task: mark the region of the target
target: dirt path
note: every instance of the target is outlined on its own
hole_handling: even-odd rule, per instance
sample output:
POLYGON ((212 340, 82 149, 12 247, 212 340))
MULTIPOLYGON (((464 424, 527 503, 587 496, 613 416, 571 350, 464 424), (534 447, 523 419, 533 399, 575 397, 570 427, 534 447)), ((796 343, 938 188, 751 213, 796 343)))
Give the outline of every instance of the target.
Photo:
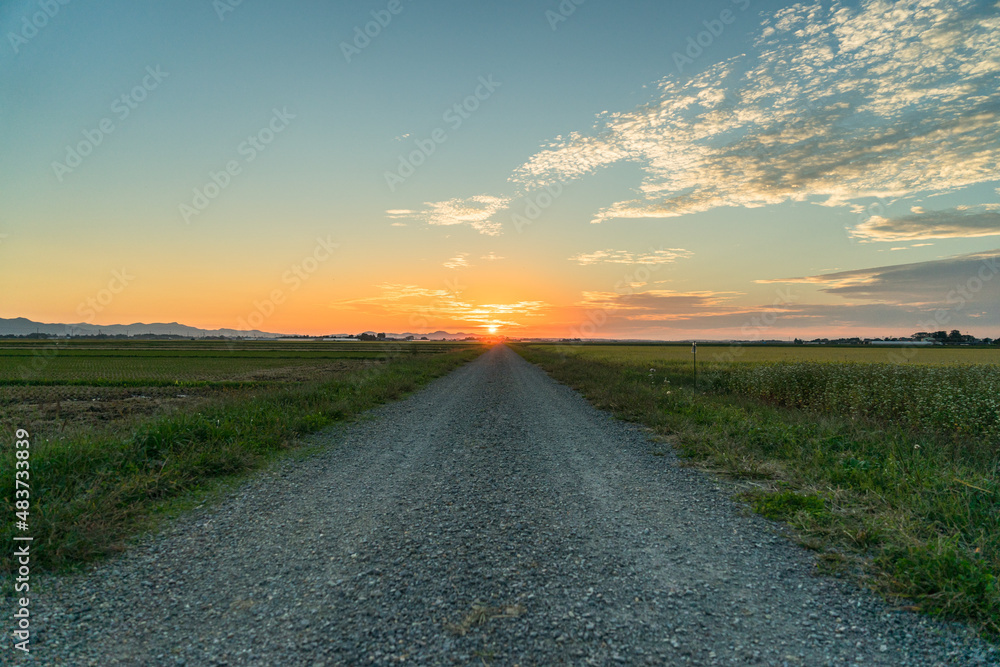
POLYGON ((731 491, 701 474, 678 467, 671 453, 659 457, 641 430, 611 419, 502 345, 404 401, 376 410, 369 419, 320 436, 332 446, 304 461, 288 461, 261 475, 219 505, 181 520, 166 533, 83 575, 52 580, 35 603, 43 633, 36 637, 32 656, 37 664, 156 665, 490 664, 503 665, 602 664, 871 665, 996 664, 999 655, 958 630, 906 612, 896 611, 842 581, 813 576, 813 557, 776 534, 774 526, 730 502, 731 491))

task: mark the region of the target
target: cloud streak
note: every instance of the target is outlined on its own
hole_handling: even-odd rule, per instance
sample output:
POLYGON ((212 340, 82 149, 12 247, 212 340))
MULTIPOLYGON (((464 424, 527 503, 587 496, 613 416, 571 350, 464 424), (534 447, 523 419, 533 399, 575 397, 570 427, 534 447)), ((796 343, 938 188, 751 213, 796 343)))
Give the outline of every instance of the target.
POLYGON ((588 265, 606 263, 636 265, 656 265, 674 262, 678 259, 691 257, 692 253, 685 249, 662 249, 641 253, 635 253, 622 250, 600 250, 590 253, 581 253, 568 258, 573 261, 581 265, 588 265))
POLYGON ((542 301, 522 301, 510 303, 498 303, 478 304, 463 299, 457 286, 453 289, 432 289, 410 284, 383 283, 379 285, 380 294, 373 296, 340 301, 331 305, 335 308, 364 311, 373 315, 410 315, 411 326, 423 329, 470 325, 485 328, 496 326, 514 330, 525 326, 525 320, 541 316, 548 312, 552 306, 542 301))
POLYGON ((949 238, 970 238, 1000 235, 1000 205, 992 205, 977 208, 959 207, 953 209, 929 212, 919 210, 912 215, 895 218, 887 218, 880 216, 873 216, 853 229, 851 233, 854 237, 870 242, 890 242, 923 240, 949 238))
POLYGON ((821 291, 843 297, 894 305, 928 309, 953 307, 958 303, 975 303, 994 312, 1000 311, 1000 291, 997 276, 1000 271, 1000 249, 937 260, 854 270, 795 278, 755 281, 759 283, 810 284, 821 286, 821 291))

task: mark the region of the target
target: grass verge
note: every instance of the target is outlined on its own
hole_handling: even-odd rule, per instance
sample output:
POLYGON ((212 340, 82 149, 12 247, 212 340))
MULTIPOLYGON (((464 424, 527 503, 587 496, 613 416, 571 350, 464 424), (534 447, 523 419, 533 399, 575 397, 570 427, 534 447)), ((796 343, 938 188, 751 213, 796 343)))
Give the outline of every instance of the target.
MULTIPOLYGON (((31 505, 29 522, 34 566, 46 570, 61 569, 121 550, 127 538, 151 526, 162 504, 221 479, 253 470, 282 452, 296 447, 297 439, 385 402, 397 399, 479 355, 483 349, 478 347, 435 355, 404 355, 382 364, 364 367, 336 379, 254 390, 212 402, 197 412, 178 412, 149 420, 123 432, 79 434, 60 439, 32 440, 30 460, 31 505)), ((14 517, 14 451, 6 447, 0 457, 0 510, 8 517, 14 517)), ((15 530, 13 520, 0 523, 0 542, 10 544, 15 530)), ((0 571, 9 572, 14 565, 10 549, 0 555, 0 571)))
POLYGON ((682 372, 653 374, 635 365, 575 358, 549 349, 521 345, 515 350, 582 394, 597 407, 612 411, 617 417, 647 425, 658 434, 668 436, 681 454, 697 464, 742 481, 745 490, 741 495, 757 513, 788 523, 801 543, 820 552, 822 564, 858 577, 867 585, 890 598, 906 598, 921 611, 971 623, 993 639, 1000 637, 1000 457, 995 447, 983 440, 962 440, 929 430, 917 431, 878 421, 770 405, 737 396, 694 392, 682 372))

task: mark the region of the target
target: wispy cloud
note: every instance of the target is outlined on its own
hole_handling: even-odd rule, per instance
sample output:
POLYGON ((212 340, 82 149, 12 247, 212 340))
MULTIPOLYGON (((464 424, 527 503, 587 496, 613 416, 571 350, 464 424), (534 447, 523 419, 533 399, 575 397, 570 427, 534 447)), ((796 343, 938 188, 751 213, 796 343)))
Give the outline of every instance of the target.
POLYGON ((742 294, 738 292, 714 292, 710 291, 688 292, 679 292, 668 290, 648 290, 643 292, 628 293, 593 291, 584 292, 582 301, 578 305, 584 308, 612 312, 626 320, 661 321, 701 317, 711 314, 729 314, 746 312, 745 308, 734 306, 731 301, 742 294))
POLYGON ((446 268, 452 269, 465 268, 470 266, 467 258, 469 253, 460 253, 447 261, 442 265, 446 268))
POLYGON ((505 208, 510 202, 510 198, 487 195, 477 195, 469 198, 458 198, 437 202, 425 202, 425 208, 420 210, 396 209, 386 211, 386 215, 391 218, 405 218, 422 221, 428 224, 438 226, 467 225, 484 235, 500 235, 502 223, 493 219, 496 213, 505 208))
POLYGON ((509 330, 515 330, 526 325, 526 321, 546 314, 552 306, 542 301, 522 301, 510 303, 473 303, 463 298, 459 290, 435 289, 409 284, 384 283, 377 286, 381 292, 377 295, 340 301, 331 305, 335 308, 362 311, 373 316, 409 314, 411 318, 426 323, 423 328, 436 328, 450 326, 473 326, 484 328, 491 326, 499 326, 509 330))
POLYGON ((505 257, 499 256, 492 252, 489 253, 481 257, 482 260, 491 261, 497 261, 505 259, 505 257))
POLYGON ((596 213, 593 223, 615 218, 670 217, 727 206, 753 207, 812 199, 830 205, 869 196, 892 197, 920 191, 935 192, 996 180, 1000 158, 1000 23, 995 7, 973 0, 867 0, 856 8, 842 5, 796 4, 766 20, 752 57, 741 56, 717 65, 684 83, 668 78, 658 82, 654 99, 630 111, 600 114, 592 130, 557 137, 515 171, 510 180, 527 189, 577 178, 614 163, 633 162, 645 171, 638 199, 616 202, 596 213))
POLYGON ((912 215, 895 218, 887 218, 880 216, 873 216, 853 229, 852 236, 870 242, 923 240, 946 238, 967 238, 1000 235, 1000 205, 989 205, 981 207, 959 207, 952 209, 928 212, 916 207, 912 215))
POLYGON ((608 250, 600 250, 590 253, 583 253, 572 256, 568 259, 582 265, 586 265, 602 263, 627 264, 632 265, 636 264, 653 265, 670 263, 678 259, 692 257, 692 252, 682 249, 664 249, 654 250, 642 253, 635 253, 622 250, 606 249, 608 250))

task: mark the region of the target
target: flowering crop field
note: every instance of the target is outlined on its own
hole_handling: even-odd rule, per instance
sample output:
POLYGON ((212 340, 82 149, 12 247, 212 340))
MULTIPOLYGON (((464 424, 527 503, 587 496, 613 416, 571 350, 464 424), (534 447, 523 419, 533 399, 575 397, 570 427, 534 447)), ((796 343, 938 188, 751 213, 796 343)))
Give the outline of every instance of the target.
MULTIPOLYGON (((698 364, 706 368, 718 364, 776 362, 846 362, 948 365, 955 364, 989 364, 1000 365, 1000 346, 982 347, 956 347, 944 346, 903 348, 874 346, 753 345, 698 344, 698 364)), ((681 344, 614 344, 554 345, 538 346, 586 359, 622 363, 654 364, 671 363, 691 364, 691 344, 681 344)))
MULTIPOLYGON (((1000 443, 1000 349, 976 347, 889 348, 882 347, 758 346, 700 345, 697 353, 702 388, 761 400, 770 404, 887 421, 903 426, 938 429, 958 435, 986 437, 993 443, 1000 443)), ((653 371, 675 383, 693 375, 691 345, 579 345, 548 347, 574 357, 653 371)))
POLYGON ((891 421, 906 426, 940 429, 958 435, 984 436, 992 442, 1000 443, 1000 366, 993 364, 928 365, 848 362, 775 362, 758 364, 738 363, 710 372, 708 379, 712 388, 763 400, 773 404, 891 421))

